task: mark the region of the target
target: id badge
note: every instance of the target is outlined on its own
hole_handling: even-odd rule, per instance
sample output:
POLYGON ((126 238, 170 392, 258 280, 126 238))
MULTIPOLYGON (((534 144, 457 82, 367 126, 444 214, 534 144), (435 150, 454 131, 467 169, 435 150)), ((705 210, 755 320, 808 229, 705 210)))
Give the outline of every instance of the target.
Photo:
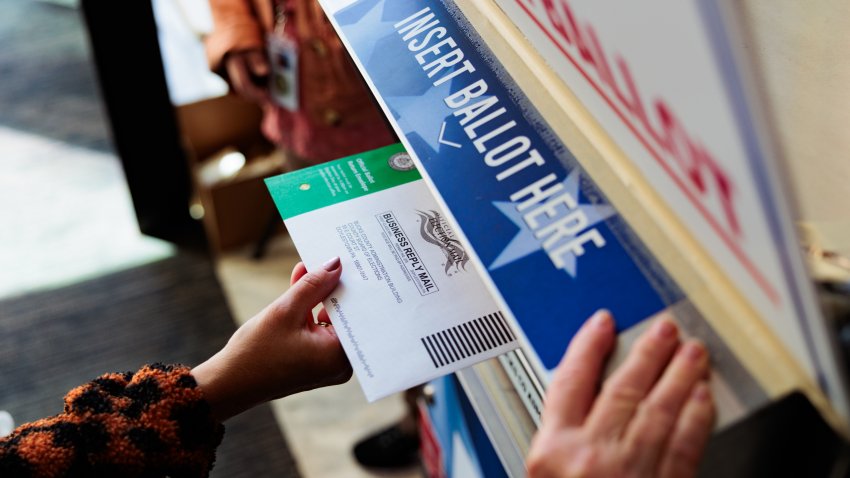
POLYGON ((278 105, 290 111, 295 111, 299 109, 298 61, 297 44, 291 39, 278 35, 270 34, 268 38, 268 50, 270 58, 271 76, 269 84, 271 96, 278 105))

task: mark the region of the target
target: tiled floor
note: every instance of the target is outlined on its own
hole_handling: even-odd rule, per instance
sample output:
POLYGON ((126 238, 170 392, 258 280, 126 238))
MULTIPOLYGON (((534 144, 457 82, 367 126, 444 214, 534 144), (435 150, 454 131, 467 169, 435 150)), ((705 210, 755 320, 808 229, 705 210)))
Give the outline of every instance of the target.
MULTIPOLYGON (((411 478, 423 476, 417 468, 397 472, 377 474, 363 469, 356 464, 351 453, 352 446, 361 438, 394 422, 404 415, 405 409, 401 396, 393 396, 372 404, 367 403, 355 378, 345 385, 312 391, 285 398, 274 403, 273 409, 286 434, 288 443, 305 478, 350 478, 384 476, 411 478)), ((289 237, 282 234, 273 240, 265 258, 260 261, 250 260, 248 251, 226 254, 218 259, 217 269, 235 317, 241 324, 288 288, 289 274, 299 258, 289 237)))

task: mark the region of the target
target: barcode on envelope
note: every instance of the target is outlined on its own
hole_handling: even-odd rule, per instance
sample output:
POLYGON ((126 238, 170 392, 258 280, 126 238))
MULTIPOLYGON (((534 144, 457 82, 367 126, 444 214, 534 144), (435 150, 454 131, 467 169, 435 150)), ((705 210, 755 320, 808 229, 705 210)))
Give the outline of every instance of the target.
POLYGON ((514 336, 501 313, 498 311, 421 338, 421 342, 425 348, 435 368, 439 368, 453 363, 485 352, 514 341, 514 336))

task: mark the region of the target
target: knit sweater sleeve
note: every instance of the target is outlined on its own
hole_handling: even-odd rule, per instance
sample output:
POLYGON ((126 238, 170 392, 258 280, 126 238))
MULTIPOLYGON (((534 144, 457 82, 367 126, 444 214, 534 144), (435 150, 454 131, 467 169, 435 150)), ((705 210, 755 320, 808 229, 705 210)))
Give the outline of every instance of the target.
POLYGON ((156 364, 144 366, 136 372, 106 374, 66 394, 64 413, 20 426, 9 436, 0 440, 0 477, 56 477, 89 476, 155 477, 164 476, 185 478, 207 477, 215 459, 215 451, 223 436, 224 426, 213 419, 210 409, 188 367, 156 364))

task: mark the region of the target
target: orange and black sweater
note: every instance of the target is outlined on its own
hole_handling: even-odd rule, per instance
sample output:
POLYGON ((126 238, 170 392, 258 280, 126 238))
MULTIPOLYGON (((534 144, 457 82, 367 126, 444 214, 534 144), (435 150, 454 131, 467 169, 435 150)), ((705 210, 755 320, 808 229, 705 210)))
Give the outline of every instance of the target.
POLYGON ((20 426, 13 434, 0 440, 0 477, 162 477, 183 478, 208 476, 215 459, 215 451, 223 436, 224 426, 212 418, 210 409, 188 367, 156 364, 142 367, 138 372, 107 374, 73 390, 65 396, 64 413, 20 426))

